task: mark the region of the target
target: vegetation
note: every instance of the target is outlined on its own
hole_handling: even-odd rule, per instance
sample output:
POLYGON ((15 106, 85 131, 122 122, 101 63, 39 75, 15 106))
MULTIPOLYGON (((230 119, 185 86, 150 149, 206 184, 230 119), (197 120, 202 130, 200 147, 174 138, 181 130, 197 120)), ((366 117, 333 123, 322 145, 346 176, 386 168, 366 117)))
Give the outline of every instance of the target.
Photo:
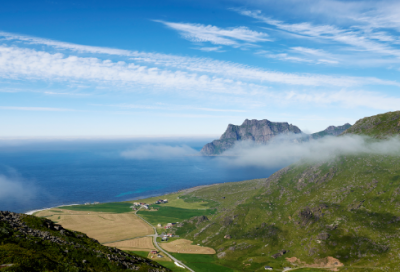
POLYGON ((135 254, 139 256, 147 258, 148 254, 149 256, 149 251, 126 251, 126 252, 135 254))
POLYGON ((390 112, 383 114, 376 115, 371 117, 367 117, 359 120, 350 128, 342 134, 358 134, 370 136, 377 138, 386 138, 391 136, 400 135, 400 111, 396 111, 394 112, 390 112))
POLYGON ((189 254, 185 254, 173 253, 172 255, 183 262, 191 268, 197 272, 209 272, 213 271, 224 272, 233 272, 237 270, 222 266, 216 264, 216 259, 215 255, 209 255, 189 254))
POLYGON ((173 223, 180 222, 186 219, 189 219, 196 216, 206 215, 210 215, 215 213, 215 209, 208 209, 204 210, 194 209, 187 209, 171 207, 166 206, 162 205, 155 205, 151 205, 152 208, 157 208, 159 211, 151 211, 141 210, 137 213, 150 223, 155 226, 159 223, 163 225, 169 223, 173 223))
POLYGON ((77 211, 100 212, 119 213, 123 213, 132 211, 133 210, 129 207, 133 205, 132 204, 132 203, 120 202, 114 202, 110 203, 105 203, 86 205, 77 205, 67 206, 57 207, 60 209, 70 210, 77 211))
POLYGON ((176 266, 174 262, 162 261, 157 262, 163 266, 168 268, 174 272, 187 272, 187 269, 178 267, 179 266, 176 266))
POLYGON ((129 268, 137 268, 137 271, 148 271, 156 268, 160 271, 171 271, 150 260, 133 254, 128 254, 116 249, 103 246, 96 241, 79 232, 74 232, 62 229, 58 229, 49 220, 21 214, 0 213, 0 264, 12 264, 11 266, 2 268, 2 271, 125 271, 129 268))
MULTIPOLYGON (((211 186, 186 194, 190 198, 198 198, 218 202, 217 212, 204 221, 186 220, 181 227, 175 227, 173 231, 182 237, 203 245, 215 248, 218 252, 215 264, 233 268, 242 271, 261 271, 265 265, 281 270, 285 267, 303 267, 303 271, 319 271, 308 267, 313 264, 321 264, 326 267, 330 257, 334 258, 331 267, 336 261, 338 270, 357 271, 367 271, 373 269, 395 271, 400 264, 400 236, 398 232, 400 225, 400 153, 399 156, 369 155, 340 156, 328 161, 324 161, 314 164, 300 162, 279 171, 269 178, 235 183, 229 183, 211 186)), ((383 138, 396 132, 400 126, 400 112, 395 112, 362 119, 349 129, 361 134, 365 129, 368 135, 377 138, 383 138)))

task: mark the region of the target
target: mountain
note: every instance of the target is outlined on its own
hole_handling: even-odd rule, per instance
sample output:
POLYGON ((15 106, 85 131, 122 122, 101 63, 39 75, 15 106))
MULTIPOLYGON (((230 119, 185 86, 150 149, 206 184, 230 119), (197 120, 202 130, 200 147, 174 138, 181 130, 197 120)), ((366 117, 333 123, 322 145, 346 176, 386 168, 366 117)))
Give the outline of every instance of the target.
POLYGON ((246 119, 240 126, 229 124, 226 130, 219 139, 207 144, 202 148, 201 152, 206 155, 210 155, 221 154, 226 150, 232 147, 238 141, 246 140, 250 140, 259 143, 266 143, 276 136, 282 134, 291 134, 289 133, 299 134, 303 132, 297 127, 292 125, 285 122, 280 123, 278 122, 271 122, 265 119, 263 120, 250 120, 246 119))
MULTIPOLYGON (((268 120, 250 120, 246 119, 241 126, 229 124, 226 130, 219 139, 207 144, 202 148, 201 153, 205 155, 218 155, 233 147, 236 142, 246 140, 254 141, 254 142, 262 144, 268 143, 270 140, 278 135, 293 134, 302 134, 302 131, 298 127, 286 122, 271 122, 268 120)), ((297 139, 299 141, 305 141, 318 139, 329 135, 334 136, 339 135, 352 126, 348 123, 342 126, 329 126, 326 130, 309 135, 303 134, 304 136, 297 139)))
MULTIPOLYGON (((328 268, 334 271, 397 271, 400 266, 400 163, 400 155, 378 155, 361 153, 352 155, 339 155, 329 160, 316 163, 301 161, 283 169, 265 179, 219 184, 199 189, 181 197, 194 201, 214 201, 219 205, 215 214, 202 221, 190 220, 183 221, 172 230, 182 237, 192 240, 197 244, 212 247, 217 251, 218 264, 240 271, 265 271, 264 267, 269 266, 278 271, 282 271, 286 267, 296 268, 300 271, 327 271, 320 268, 328 268)), ((399 134, 400 112, 383 114, 362 119, 344 133, 366 134, 376 138, 385 138, 399 134)))
POLYGON ((400 111, 396 111, 394 112, 390 112, 369 117, 358 120, 352 127, 342 134, 360 134, 370 136, 376 138, 386 138, 391 136, 400 134, 400 111))
POLYGON ((341 134, 352 126, 348 123, 344 124, 346 125, 340 126, 330 126, 326 129, 322 131, 315 133, 314 133, 310 135, 311 139, 317 139, 322 138, 326 136, 337 136, 341 134))
POLYGON ((27 215, 9 212, 0 211, 0 271, 7 271, 105 271, 127 271, 166 272, 170 270, 148 259, 113 248, 107 247, 102 245, 95 240, 82 233, 67 230, 49 220, 27 215))

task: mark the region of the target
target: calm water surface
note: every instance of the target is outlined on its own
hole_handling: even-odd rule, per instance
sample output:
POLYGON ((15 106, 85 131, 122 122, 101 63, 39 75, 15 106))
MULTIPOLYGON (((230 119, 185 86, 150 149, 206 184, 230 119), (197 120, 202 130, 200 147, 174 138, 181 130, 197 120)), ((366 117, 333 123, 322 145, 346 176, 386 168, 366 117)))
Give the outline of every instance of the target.
POLYGON ((62 205, 90 202, 99 202, 122 201, 144 197, 158 195, 200 185, 228 182, 267 177, 278 169, 271 169, 243 167, 232 167, 215 157, 185 156, 157 158, 133 159, 128 159, 121 156, 121 152, 145 145, 152 145, 175 146, 184 144, 198 151, 209 139, 201 141, 168 141, 164 142, 158 141, 147 142, 141 141, 100 141, 33 143, 22 145, 8 145, 0 146, 0 210, 8 210, 20 212, 62 205), (1 189, 8 194, 1 194, 1 189))

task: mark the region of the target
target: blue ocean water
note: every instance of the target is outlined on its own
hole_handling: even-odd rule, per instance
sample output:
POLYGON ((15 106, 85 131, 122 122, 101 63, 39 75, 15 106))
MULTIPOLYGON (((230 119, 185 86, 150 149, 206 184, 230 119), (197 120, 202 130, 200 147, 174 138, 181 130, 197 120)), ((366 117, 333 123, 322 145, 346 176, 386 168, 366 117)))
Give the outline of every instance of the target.
POLYGON ((278 169, 231 166, 214 157, 188 156, 182 155, 160 158, 156 155, 132 159, 121 156, 121 152, 145 145, 166 146, 179 146, 184 144, 193 149, 199 151, 210 139, 191 141, 142 141, 123 140, 117 141, 89 141, 38 142, 22 144, 11 144, 0 146, 0 210, 8 210, 18 212, 22 212, 56 206, 89 202, 106 202, 130 200, 150 196, 158 195, 200 185, 237 181, 267 177, 278 169))

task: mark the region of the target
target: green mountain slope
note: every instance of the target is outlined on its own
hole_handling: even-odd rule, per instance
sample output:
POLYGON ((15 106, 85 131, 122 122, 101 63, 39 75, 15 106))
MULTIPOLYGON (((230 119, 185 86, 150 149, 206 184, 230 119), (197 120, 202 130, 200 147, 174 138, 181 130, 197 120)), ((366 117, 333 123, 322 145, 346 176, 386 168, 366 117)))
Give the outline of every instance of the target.
POLYGON ((360 134, 369 136, 377 138, 385 138, 396 135, 400 135, 400 111, 396 111, 394 112, 390 112, 383 114, 376 115, 371 117, 367 117, 359 120, 350 128, 345 131, 342 135, 347 134, 360 134))
MULTIPOLYGON (((316 163, 300 162, 283 169, 266 179, 210 186, 191 193, 187 197, 216 201, 220 204, 215 215, 209 216, 207 220, 188 220, 175 229, 176 233, 197 243, 215 248, 218 252, 219 264, 242 271, 263 271, 265 264, 281 271, 286 267, 315 267, 306 271, 318 271, 319 267, 350 271, 397 271, 400 264, 400 156, 370 155, 339 156, 329 161, 316 163)), ((366 134, 381 138, 396 134, 399 112, 365 118, 357 122, 347 133, 355 127, 355 133, 366 134)))
POLYGON ((84 234, 77 232, 65 230, 60 225, 56 225, 49 220, 26 215, 0 211, 0 271, 127 271, 166 272, 170 270, 146 258, 124 252, 115 248, 111 248, 103 246, 93 239, 89 238, 84 234))

